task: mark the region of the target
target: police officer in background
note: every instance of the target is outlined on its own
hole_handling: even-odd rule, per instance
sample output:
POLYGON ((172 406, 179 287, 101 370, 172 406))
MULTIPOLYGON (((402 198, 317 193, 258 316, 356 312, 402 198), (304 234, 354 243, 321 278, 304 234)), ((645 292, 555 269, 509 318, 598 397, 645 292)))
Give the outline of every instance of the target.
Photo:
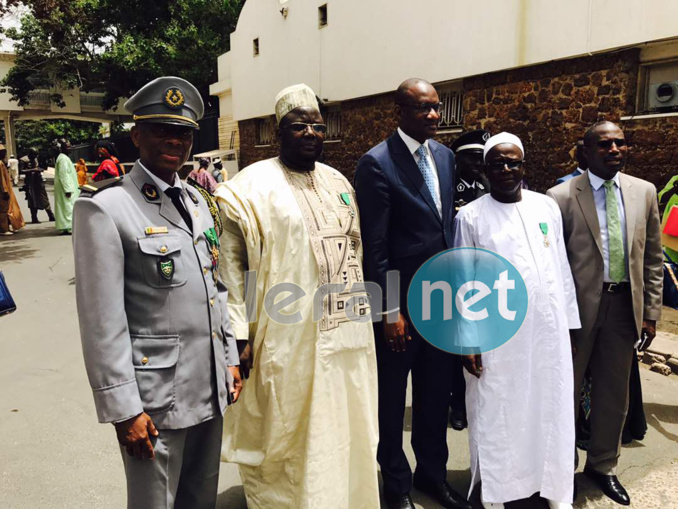
POLYGON ((195 87, 179 77, 161 77, 147 84, 128 100, 124 108, 133 113, 136 124, 130 135, 141 156, 129 175, 83 187, 83 195, 75 204, 73 238, 76 272, 76 294, 85 363, 94 398, 99 421, 115 425, 127 479, 128 508, 214 508, 216 500, 222 432, 222 416, 229 402, 237 400, 241 386, 237 350, 227 308, 227 289, 218 279, 220 219, 213 216, 201 193, 180 181, 177 173, 189 157, 194 132, 203 113, 203 103, 195 87))
POLYGON ((483 148, 485 143, 491 136, 490 132, 482 129, 478 129, 461 135, 450 147, 454 153, 457 167, 455 187, 455 207, 457 211, 462 206, 489 192, 489 186, 483 172, 483 148))
MULTIPOLYGON (((454 153, 457 169, 455 183, 455 211, 478 198, 489 192, 489 186, 483 172, 484 165, 483 154, 484 143, 492 136, 489 131, 479 129, 462 134, 450 147, 454 153)), ((450 425, 453 429, 460 431, 468 427, 465 402, 465 380, 460 356, 455 356, 453 371, 454 389, 450 397, 450 413, 449 417, 450 425)))

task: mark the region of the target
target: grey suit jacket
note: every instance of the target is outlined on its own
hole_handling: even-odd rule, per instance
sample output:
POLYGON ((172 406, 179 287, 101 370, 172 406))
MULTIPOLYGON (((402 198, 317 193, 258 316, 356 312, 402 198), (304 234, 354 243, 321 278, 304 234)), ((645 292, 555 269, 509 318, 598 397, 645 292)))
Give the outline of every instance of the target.
MULTIPOLYGON (((602 290, 604 269, 603 250, 595 204, 587 170, 581 175, 550 189, 546 194, 556 200, 562 213, 567 252, 575 283, 582 325, 582 329, 574 332, 576 338, 588 338, 596 321, 602 290)), ((656 190, 652 183, 624 174, 620 174, 620 184, 626 218, 627 250, 629 258, 629 273, 637 334, 640 335, 643 319, 658 320, 661 315, 663 275, 659 217, 656 190)))
POLYGON ((185 202, 193 221, 193 235, 170 199, 155 186, 151 177, 137 164, 122 183, 78 199, 75 203, 73 237, 76 273, 76 294, 84 359, 100 422, 118 422, 146 411, 159 429, 181 429, 200 423, 223 413, 229 398, 228 385, 233 382, 226 365, 238 365, 238 355, 227 307, 227 291, 224 285, 214 279, 212 253, 205 234, 214 224, 207 205, 198 191, 184 184, 185 202), (158 191, 155 196, 149 185, 158 191))

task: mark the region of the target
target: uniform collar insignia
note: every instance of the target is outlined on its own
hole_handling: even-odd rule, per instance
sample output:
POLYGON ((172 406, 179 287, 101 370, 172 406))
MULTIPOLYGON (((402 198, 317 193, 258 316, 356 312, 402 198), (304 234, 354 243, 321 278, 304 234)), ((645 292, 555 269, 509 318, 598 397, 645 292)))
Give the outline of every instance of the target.
POLYGON ((151 201, 155 201, 159 199, 159 195, 157 187, 151 184, 147 183, 142 186, 141 191, 147 199, 151 201))
POLYGON ((459 183, 457 186, 457 191, 462 192, 465 190, 465 187, 463 183, 459 183))
POLYGON ((187 190, 188 195, 195 205, 198 205, 199 202, 197 197, 194 194, 187 190))

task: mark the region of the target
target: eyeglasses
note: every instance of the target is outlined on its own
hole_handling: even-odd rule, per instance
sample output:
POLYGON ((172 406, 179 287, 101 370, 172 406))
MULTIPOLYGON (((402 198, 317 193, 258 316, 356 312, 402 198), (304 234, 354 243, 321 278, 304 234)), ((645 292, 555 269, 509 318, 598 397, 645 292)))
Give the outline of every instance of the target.
POLYGON ((432 110, 437 113, 441 110, 443 104, 441 101, 436 103, 421 103, 417 105, 408 104, 404 103, 396 103, 400 106, 410 108, 418 113, 424 114, 428 114, 432 110))
POLYGON ((510 161, 496 162, 486 164, 488 170, 492 172, 499 172, 503 171, 506 166, 510 171, 514 171, 519 170, 524 162, 523 160, 514 160, 510 161))
POLYGON ((324 134, 326 133, 327 128, 326 124, 314 123, 309 123, 295 122, 287 125, 282 128, 286 129, 290 129, 294 132, 300 133, 306 131, 310 127, 315 133, 324 134))
POLYGON ((625 147, 626 143, 625 139, 621 138, 623 139, 611 139, 601 140, 597 141, 597 146, 600 148, 609 149, 611 148, 613 143, 617 146, 617 148, 625 147))
POLYGON ((193 129, 189 127, 180 126, 172 124, 154 123, 145 123, 141 125, 147 126, 154 136, 165 138, 177 137, 183 139, 189 139, 193 137, 193 129))

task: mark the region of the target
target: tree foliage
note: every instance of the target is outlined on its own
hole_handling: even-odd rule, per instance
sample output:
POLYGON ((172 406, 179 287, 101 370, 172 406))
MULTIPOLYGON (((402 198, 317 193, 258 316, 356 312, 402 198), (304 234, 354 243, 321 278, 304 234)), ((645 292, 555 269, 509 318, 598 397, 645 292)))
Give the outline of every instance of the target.
POLYGON ((82 121, 64 120, 27 120, 14 123, 18 155, 23 155, 31 148, 36 148, 39 153, 50 152, 54 147, 54 140, 65 137, 74 145, 93 142, 100 138, 100 124, 82 121))
POLYGON ((27 0, 22 3, 29 12, 22 18, 20 29, 7 29, 6 35, 15 41, 16 62, 2 83, 20 105, 27 104, 31 90, 48 89, 53 91, 51 100, 63 106, 63 99, 57 91, 77 87, 84 91, 104 91, 106 108, 116 105, 120 98, 128 97, 151 79, 164 75, 176 75, 191 81, 207 100, 209 84, 217 81, 217 57, 230 49, 229 35, 235 28, 238 16, 245 0, 184 0, 162 1, 136 0, 27 0))

